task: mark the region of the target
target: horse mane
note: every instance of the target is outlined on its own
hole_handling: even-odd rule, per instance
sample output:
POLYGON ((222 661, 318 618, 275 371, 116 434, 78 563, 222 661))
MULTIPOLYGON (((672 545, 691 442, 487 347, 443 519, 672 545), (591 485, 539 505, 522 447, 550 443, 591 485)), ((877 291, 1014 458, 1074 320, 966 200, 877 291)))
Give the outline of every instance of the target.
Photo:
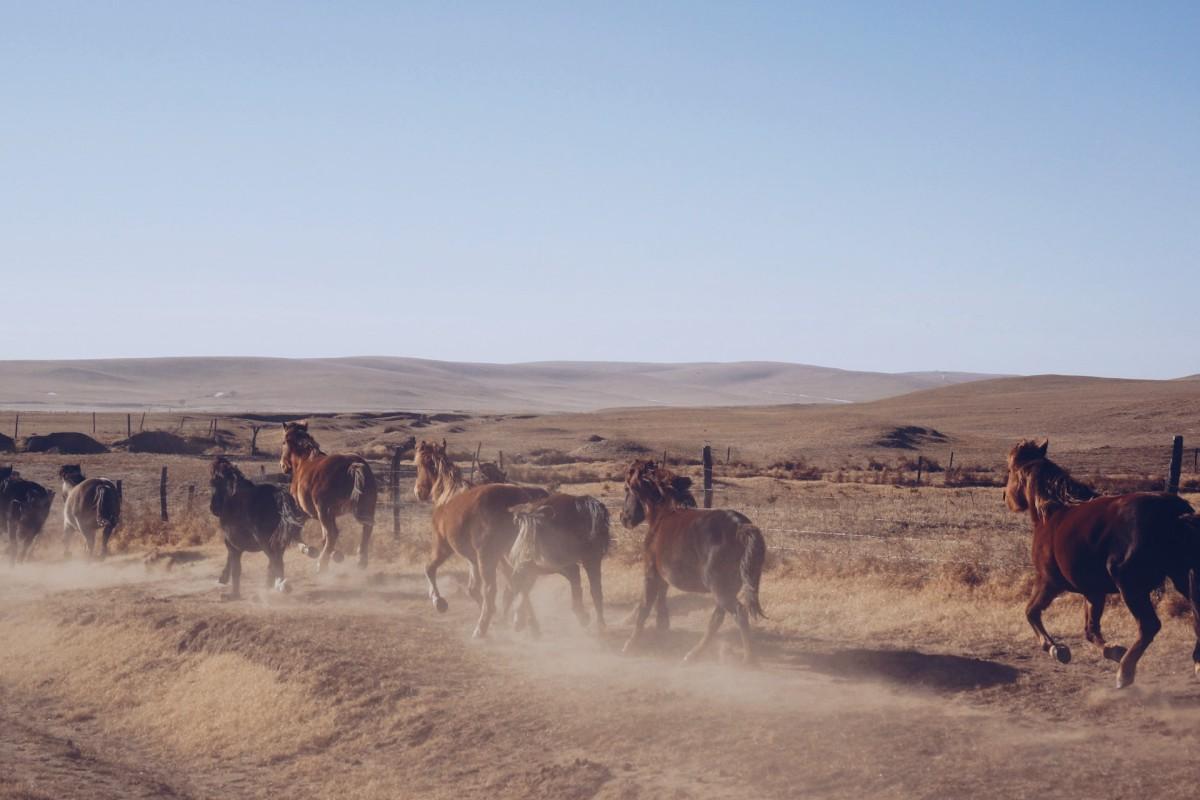
POLYGON ((1046 457, 1045 448, 1030 441, 1024 441, 1015 445, 1010 454, 1010 469, 1016 473, 1022 484, 1030 505, 1043 520, 1051 511, 1085 502, 1100 496, 1094 488, 1073 478, 1069 472, 1046 457))
POLYGON ((676 507, 695 508, 697 503, 690 490, 691 479, 677 474, 651 460, 636 460, 629 469, 626 482, 628 486, 636 491, 639 485, 648 487, 656 494, 659 500, 667 502, 676 507))
POLYGON ((307 425, 299 423, 286 423, 284 438, 290 450, 300 457, 305 458, 315 455, 325 455, 319 445, 308 431, 307 425))
POLYGON ((448 455, 445 445, 439 447, 435 445, 433 458, 436 474, 432 494, 435 505, 439 505, 455 495, 475 485, 463 477, 461 470, 448 455))
POLYGON ((244 474, 225 456, 216 456, 210 466, 210 475, 212 479, 225 479, 231 476, 239 483, 248 481, 244 474))

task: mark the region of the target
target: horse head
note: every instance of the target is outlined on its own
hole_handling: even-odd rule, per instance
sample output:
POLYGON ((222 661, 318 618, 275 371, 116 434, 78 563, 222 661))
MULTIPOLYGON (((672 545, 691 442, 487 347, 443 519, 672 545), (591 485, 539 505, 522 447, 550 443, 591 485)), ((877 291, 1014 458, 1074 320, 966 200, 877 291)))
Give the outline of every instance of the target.
POLYGON ((1028 467, 1035 462, 1045 459, 1048 449, 1048 439, 1039 443, 1033 440, 1023 440, 1012 446, 1007 459, 1008 469, 1007 482, 1003 493, 1005 502, 1011 511, 1020 512, 1028 510, 1030 506, 1028 494, 1029 483, 1028 478, 1028 467))
POLYGON ((414 487, 414 493, 420 502, 426 502, 430 500, 434 483, 436 479, 438 470, 437 457, 438 446, 434 443, 427 442, 423 440, 415 447, 413 462, 417 470, 417 478, 414 487))
POLYGON ((60 467, 58 474, 64 485, 67 490, 81 483, 85 478, 84 474, 79 464, 71 464, 60 467))
POLYGON ((226 501, 237 493, 239 482, 243 477, 239 470, 225 456, 217 456, 210 465, 210 485, 212 492, 210 511, 216 516, 220 516, 226 501))
POLYGON ((285 422, 283 425, 284 435, 280 458, 280 467, 282 472, 287 475, 291 475, 296 461, 305 459, 322 453, 318 444, 308 431, 308 424, 304 422, 285 422))

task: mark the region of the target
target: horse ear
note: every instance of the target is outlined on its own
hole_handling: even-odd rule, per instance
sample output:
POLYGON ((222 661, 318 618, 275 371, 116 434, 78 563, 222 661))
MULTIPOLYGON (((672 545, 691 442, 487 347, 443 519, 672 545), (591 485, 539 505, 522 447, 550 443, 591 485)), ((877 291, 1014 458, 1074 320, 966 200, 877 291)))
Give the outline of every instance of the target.
POLYGON ((1048 450, 1049 442, 1048 438, 1046 438, 1039 447, 1039 451, 1042 457, 1046 456, 1048 450))

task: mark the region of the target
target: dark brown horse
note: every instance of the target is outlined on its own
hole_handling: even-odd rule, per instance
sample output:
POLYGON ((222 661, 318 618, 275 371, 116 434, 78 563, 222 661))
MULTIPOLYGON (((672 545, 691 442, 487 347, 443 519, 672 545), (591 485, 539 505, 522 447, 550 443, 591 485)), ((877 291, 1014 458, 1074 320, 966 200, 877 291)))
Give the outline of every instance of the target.
POLYGON ((25 561, 48 516, 55 493, 37 483, 23 479, 12 467, 0 467, 0 531, 7 531, 9 545, 8 549, 10 565, 25 561))
POLYGON ((1108 659, 1119 662, 1117 685, 1119 689, 1134 683, 1137 663, 1161 627, 1150 594, 1169 577, 1179 591, 1191 600, 1198 642, 1192 654, 1200 677, 1200 587, 1196 570, 1200 567, 1200 525, 1189 503, 1170 493, 1137 493, 1101 497, 1047 458, 1048 442, 1026 441, 1017 443, 1008 455, 1008 478, 1004 494, 1007 505, 1014 512, 1029 512, 1033 526, 1032 557, 1037 579, 1025 613, 1043 649, 1065 665, 1072 658, 1068 647, 1049 636, 1042 622, 1042 612, 1063 592, 1079 593, 1085 598, 1085 637, 1108 659), (1139 636, 1130 648, 1106 644, 1099 625, 1108 595, 1119 593, 1138 624, 1139 636))
POLYGON ((86 478, 79 464, 61 466, 59 475, 63 482, 64 500, 64 556, 68 556, 73 532, 81 534, 87 543, 87 554, 89 558, 94 556, 96 533, 102 531, 102 537, 99 558, 104 559, 108 554, 108 543, 121 518, 121 495, 114 481, 104 478, 86 478))
POLYGON ((358 564, 364 569, 368 564, 369 546, 374 524, 377 495, 376 479, 365 459, 355 454, 325 454, 310 434, 306 423, 284 423, 284 441, 280 458, 280 469, 291 478, 290 491, 304 513, 320 522, 323 535, 323 543, 318 562, 318 573, 325 570, 336 546, 339 535, 337 520, 339 516, 349 513, 362 525, 358 564))
POLYGON ((641 637, 647 616, 664 598, 669 585, 688 592, 712 594, 716 603, 704 637, 685 657, 685 661, 695 661, 706 649, 728 613, 733 615, 740 629, 746 663, 754 663, 749 618, 763 616, 758 596, 766 549, 761 531, 739 512, 724 510, 699 510, 690 491, 691 479, 677 475, 649 460, 636 460, 627 471, 625 499, 621 517, 622 524, 631 530, 645 520, 650 528, 644 540, 644 593, 635 618, 635 628, 624 648, 629 652, 641 637), (744 592, 745 602, 738 600, 739 590, 744 592))
POLYGON ((592 497, 555 493, 544 499, 517 507, 513 515, 519 532, 508 557, 513 570, 512 587, 520 599, 515 626, 519 628, 526 623, 536 635, 539 627, 528 596, 539 574, 561 573, 570 582, 573 610, 581 625, 588 626, 589 616, 583 605, 580 566, 586 571, 599 634, 605 630, 601 576, 601 563, 609 549, 611 541, 609 511, 600 501, 592 497))
POLYGON ((244 551, 263 552, 268 556, 267 587, 287 592, 283 560, 284 552, 291 542, 299 541, 306 519, 287 489, 269 484, 256 484, 247 479, 227 458, 216 457, 210 467, 212 497, 210 504, 210 512, 218 518, 227 550, 227 559, 218 583, 223 585, 232 581, 230 599, 240 597, 241 556, 244 551))
POLYGON ((421 441, 413 457, 418 471, 414 492, 422 502, 433 502, 433 536, 431 558, 425 568, 430 598, 439 612, 447 611, 448 604, 439 592, 436 581, 438 567, 456 552, 470 563, 469 595, 481 605, 480 617, 474 633, 476 637, 485 637, 496 607, 497 571, 503 571, 509 587, 505 601, 506 613, 511 601, 511 569, 505 559, 517 534, 512 511, 514 507, 545 497, 548 493, 543 489, 507 484, 470 485, 447 454, 445 446, 421 441))

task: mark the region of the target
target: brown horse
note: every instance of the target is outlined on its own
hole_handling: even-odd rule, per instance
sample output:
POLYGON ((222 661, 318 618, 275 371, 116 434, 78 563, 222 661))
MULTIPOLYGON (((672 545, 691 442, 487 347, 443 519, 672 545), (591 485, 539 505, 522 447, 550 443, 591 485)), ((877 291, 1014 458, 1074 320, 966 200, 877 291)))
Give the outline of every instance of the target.
POLYGON ((749 620, 763 615, 757 594, 767 548, 761 532, 746 516, 731 510, 697 510, 689 478, 678 476, 649 460, 635 460, 627 472, 625 498, 620 522, 630 530, 646 520, 650 528, 643 544, 644 594, 635 619, 635 628, 624 648, 629 652, 639 641, 648 615, 664 598, 669 585, 684 591, 711 594, 717 602, 702 640, 683 659, 689 663, 704 653, 728 612, 735 617, 741 634, 746 663, 754 663, 749 620), (745 603, 738 600, 739 589, 744 591, 745 603))
POLYGON ((64 557, 69 555, 72 531, 81 534, 87 543, 87 554, 90 559, 94 554, 96 532, 102 532, 102 537, 99 558, 104 559, 108 554, 108 544, 114 530, 121 520, 121 495, 115 482, 105 478, 86 478, 79 464, 61 466, 59 475, 63 482, 64 500, 64 557))
POLYGON ((1033 526, 1032 557, 1037 579, 1025 613, 1043 649, 1063 664, 1070 662, 1070 649, 1047 634, 1041 614, 1063 591, 1081 594, 1085 599, 1084 636, 1108 659, 1119 662, 1117 688, 1133 684, 1137 663, 1161 627, 1150 594, 1168 578, 1191 602, 1198 641, 1192 656, 1200 677, 1200 586, 1196 570, 1200 567, 1200 522, 1187 502, 1172 494, 1136 493, 1101 497, 1047 458, 1048 442, 1025 441, 1017 443, 1008 455, 1008 478, 1003 497, 1013 512, 1029 512, 1033 526), (1139 626, 1139 636, 1130 648, 1106 644, 1099 624, 1109 594, 1119 593, 1139 626))
POLYGON ((26 560, 36 539, 41 532, 48 516, 55 492, 47 489, 39 484, 22 478, 12 467, 0 467, 0 532, 7 532, 9 543, 9 556, 10 566, 26 560))
POLYGON ((280 469, 291 478, 290 491, 304 513, 320 522, 323 535, 323 543, 318 562, 318 573, 325 570, 336 546, 339 534, 337 517, 350 512, 362 527, 358 564, 362 569, 368 565, 369 546, 374 524, 377 495, 376 479, 366 460, 355 454, 325 454, 308 431, 307 423, 284 423, 284 440, 280 458, 280 469))
POLYGON ((604 633, 605 627, 601 578, 601 563, 610 548, 609 510, 594 497, 555 493, 544 499, 517 507, 513 516, 519 532, 510 552, 509 561, 513 570, 512 587, 520 598, 515 628, 527 623, 534 634, 540 631, 528 596, 538 575, 556 573, 563 575, 571 585, 573 612, 585 628, 591 620, 583 606, 580 566, 586 571, 597 622, 597 633, 604 633))
POLYGON ((503 571, 509 587, 505 600, 506 613, 511 602, 511 570, 505 558, 517 534, 512 512, 513 507, 547 496, 546 490, 503 483, 473 486, 461 476, 461 472, 447 454, 445 446, 421 441, 413 458, 418 471, 414 491, 419 500, 433 503, 433 536, 431 558, 425 568, 430 598, 439 612, 447 611, 448 604, 439 592, 436 581, 437 569, 455 552, 470 562, 469 595, 482 606, 475 633, 475 637, 485 637, 496 607, 497 570, 503 571))

